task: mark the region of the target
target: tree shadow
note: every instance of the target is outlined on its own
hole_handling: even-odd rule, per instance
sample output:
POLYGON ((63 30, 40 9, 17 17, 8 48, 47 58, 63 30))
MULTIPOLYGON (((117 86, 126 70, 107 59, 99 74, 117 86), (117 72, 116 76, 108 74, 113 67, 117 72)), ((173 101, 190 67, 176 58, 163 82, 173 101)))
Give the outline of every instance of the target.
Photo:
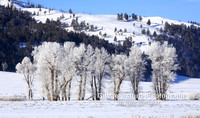
POLYGON ((189 79, 191 79, 191 77, 180 76, 176 76, 176 78, 174 82, 172 83, 179 83, 185 81, 189 79))

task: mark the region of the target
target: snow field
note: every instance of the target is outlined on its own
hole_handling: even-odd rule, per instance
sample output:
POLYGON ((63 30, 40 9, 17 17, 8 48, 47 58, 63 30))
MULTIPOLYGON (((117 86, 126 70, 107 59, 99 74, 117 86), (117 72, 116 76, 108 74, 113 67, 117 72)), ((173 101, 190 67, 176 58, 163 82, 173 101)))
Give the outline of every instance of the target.
MULTIPOLYGON (((42 118, 46 117, 51 118, 57 117, 62 118, 68 117, 91 118, 109 118, 114 117, 119 118, 123 117, 124 118, 145 117, 147 118, 151 116, 158 117, 169 117, 176 118, 189 115, 198 115, 200 112, 200 101, 194 101, 187 99, 169 99, 166 101, 157 101, 154 99, 139 99, 139 101, 135 101, 134 99, 121 99, 120 98, 118 102, 114 102, 113 99, 104 99, 101 101, 78 101, 76 96, 70 101, 63 102, 59 101, 55 102, 46 101, 42 101, 39 93, 39 89, 37 83, 35 83, 34 92, 34 101, 0 101, 0 118, 24 118, 28 117, 33 118, 42 118)), ((26 97, 26 83, 22 79, 23 76, 21 74, 6 72, 0 72, 0 97, 6 97, 19 96, 26 97)), ((171 85, 170 89, 170 93, 181 94, 179 93, 187 94, 196 91, 196 92, 200 90, 200 80, 196 78, 190 78, 178 76, 176 81, 171 85)), ((143 94, 152 92, 151 82, 140 82, 140 90, 143 94)), ((122 84, 121 88, 121 93, 126 93, 131 91, 130 81, 125 80, 122 84)), ((110 80, 104 79, 103 81, 105 88, 109 89, 111 85, 110 80)), ((77 84, 76 80, 72 82, 73 86, 77 84)), ((78 86, 74 86, 76 87, 71 90, 75 92, 78 86)), ((105 93, 108 90, 104 90, 105 93)))

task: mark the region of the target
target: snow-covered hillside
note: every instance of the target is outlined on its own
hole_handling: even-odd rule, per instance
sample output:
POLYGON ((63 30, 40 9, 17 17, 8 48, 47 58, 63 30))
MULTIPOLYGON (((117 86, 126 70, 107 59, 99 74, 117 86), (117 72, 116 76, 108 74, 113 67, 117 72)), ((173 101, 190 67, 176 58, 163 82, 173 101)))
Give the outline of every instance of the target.
MULTIPOLYGON (((72 14, 66 13, 61 12, 56 10, 50 10, 42 8, 41 10, 38 8, 28 8, 28 5, 27 5, 19 0, 11 0, 17 8, 26 11, 28 11, 36 14, 32 16, 38 21, 36 22, 41 22, 45 23, 47 18, 51 20, 58 20, 56 19, 62 16, 65 18, 61 19, 61 23, 66 23, 70 26, 72 20, 78 18, 78 22, 85 21, 86 25, 88 22, 90 27, 92 24, 93 26, 98 28, 93 31, 84 31, 86 30, 82 31, 85 32, 89 35, 96 35, 107 40, 112 43, 124 42, 125 38, 131 37, 134 42, 141 45, 142 43, 141 50, 146 51, 149 47, 148 45, 151 41, 150 37, 141 33, 141 32, 144 28, 145 30, 149 29, 150 33, 153 35, 154 31, 158 34, 160 33, 159 30, 162 27, 164 27, 165 22, 176 24, 182 24, 191 25, 191 24, 168 19, 159 17, 143 17, 142 21, 137 20, 133 20, 131 19, 127 21, 118 21, 117 19, 117 15, 92 15, 76 13, 74 19, 72 14), (149 20, 151 21, 151 26, 147 25, 147 24, 148 19, 149 20), (115 28, 117 28, 117 32, 114 32, 115 28), (117 39, 117 41, 114 41, 115 36, 117 39), (128 32, 124 32, 125 28, 128 32), (102 36, 106 33, 106 37, 102 36), (121 30, 122 32, 118 32, 121 30), (132 25, 135 24, 135 26, 132 25)), ((7 1, 9 0, 0 0, 0 5, 7 5, 11 3, 7 1)), ((70 31, 74 29, 71 27, 66 27, 68 28, 65 29, 70 31)))

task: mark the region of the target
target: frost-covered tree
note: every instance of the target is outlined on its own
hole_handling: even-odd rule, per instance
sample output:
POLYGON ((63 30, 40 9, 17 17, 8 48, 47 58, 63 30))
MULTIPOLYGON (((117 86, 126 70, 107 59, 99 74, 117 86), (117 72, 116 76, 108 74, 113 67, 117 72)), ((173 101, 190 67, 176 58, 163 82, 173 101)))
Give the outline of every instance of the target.
POLYGON ((139 82, 143 79, 143 75, 145 70, 145 63, 146 63, 144 59, 142 57, 143 53, 142 52, 137 45, 133 45, 131 48, 131 50, 129 54, 129 56, 126 62, 126 76, 130 79, 133 90, 134 91, 135 99, 138 100, 139 90, 139 82))
POLYGON ((86 99, 85 98, 86 90, 86 86, 89 81, 90 83, 88 76, 91 75, 91 71, 94 65, 93 66, 94 62, 94 50, 91 45, 89 45, 86 47, 86 51, 84 57, 84 63, 83 61, 85 69, 84 70, 84 78, 83 85, 82 100, 86 99))
POLYGON ((51 100, 50 90, 51 90, 50 86, 51 80, 50 82, 50 77, 51 77, 49 73, 50 73, 50 69, 49 71, 48 67, 42 66, 44 67, 37 68, 36 75, 39 75, 37 77, 40 82, 39 86, 41 89, 40 94, 42 97, 44 101, 46 97, 48 100, 51 100))
POLYGON ((91 52, 89 52, 91 48, 91 46, 86 47, 84 44, 80 44, 80 46, 75 48, 74 51, 74 59, 76 70, 77 68, 77 74, 80 76, 79 79, 80 77, 79 81, 79 85, 78 100, 84 100, 85 98, 85 89, 87 80, 88 70, 90 63, 91 62, 89 58, 90 58, 91 54, 91 52))
POLYGON ((65 42, 64 45, 64 49, 63 56, 61 64, 61 74, 62 78, 61 76, 60 89, 60 95, 62 99, 62 100, 66 100, 70 101, 71 95, 71 85, 74 74, 75 76, 76 70, 75 65, 73 60, 74 56, 73 58, 73 52, 75 47, 75 43, 71 42, 65 42))
POLYGON ((125 69, 127 56, 123 54, 118 54, 120 55, 112 55, 112 62, 110 67, 111 67, 112 74, 110 75, 112 75, 112 79, 114 84, 114 101, 117 101, 119 96, 120 90, 121 85, 126 75, 126 71, 125 69))
POLYGON ((9 65, 5 62, 2 62, 2 70, 5 71, 7 70, 8 66, 9 65))
POLYGON ((41 82, 46 82, 42 84, 45 85, 46 85, 49 90, 46 91, 50 93, 46 93, 47 95, 51 95, 49 96, 47 96, 49 100, 54 101, 58 100, 59 98, 58 92, 59 90, 59 80, 60 64, 62 61, 62 51, 63 53, 60 43, 44 42, 41 46, 35 47, 33 52, 32 53, 34 59, 37 67, 38 68, 37 73, 44 73, 48 72, 49 76, 45 75, 43 75, 48 77, 47 78, 43 78, 42 74, 39 74, 41 82), (49 81, 44 81, 43 79, 47 79, 49 81), (43 72, 40 72, 41 71, 43 72))
POLYGON ((152 75, 153 86, 155 91, 156 97, 159 100, 166 100, 166 93, 169 87, 170 81, 174 81, 175 77, 175 72, 178 68, 177 59, 176 49, 171 45, 168 45, 168 42, 164 42, 162 45, 158 42, 155 42, 151 44, 151 48, 149 51, 149 58, 151 59, 152 63, 151 65, 153 70, 152 75))
POLYGON ((23 74, 24 78, 24 80, 25 80, 27 84, 28 94, 29 99, 33 99, 33 91, 32 91, 34 79, 34 73, 36 69, 34 65, 32 63, 30 59, 31 58, 25 57, 24 58, 20 64, 19 62, 16 66, 17 73, 19 73, 23 74))
POLYGON ((106 71, 106 69, 111 60, 110 56, 107 51, 103 48, 100 49, 96 48, 95 51, 95 61, 94 65, 95 73, 95 77, 93 81, 94 81, 95 91, 95 96, 96 100, 100 100, 100 95, 102 92, 102 81, 106 71))

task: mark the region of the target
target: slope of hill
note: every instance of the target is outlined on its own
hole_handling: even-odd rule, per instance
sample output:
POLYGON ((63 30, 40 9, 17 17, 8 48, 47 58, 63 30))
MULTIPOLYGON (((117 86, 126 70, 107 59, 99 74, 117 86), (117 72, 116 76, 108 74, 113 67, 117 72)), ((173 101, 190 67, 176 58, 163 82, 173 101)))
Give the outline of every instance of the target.
MULTIPOLYGON (((71 24, 73 19, 78 19, 79 23, 83 21, 87 24, 88 22, 90 28, 92 25, 97 28, 93 31, 80 30, 82 31, 80 32, 85 32, 89 35, 95 35, 105 39, 112 43, 117 44, 120 42, 123 42, 126 38, 130 38, 131 36, 132 41, 133 41, 139 45, 142 45, 141 48, 144 52, 145 51, 150 47, 148 45, 150 41, 151 43, 150 37, 145 34, 140 33, 145 29, 145 30, 149 29, 151 35, 153 35, 154 31, 158 34, 160 34, 160 33, 159 29, 164 27, 164 23, 167 22, 170 24, 172 23, 175 24, 184 24, 188 26, 192 25, 191 24, 168 19, 159 17, 143 17, 143 21, 129 19, 128 21, 118 21, 117 19, 117 15, 94 15, 82 14, 76 13, 74 18, 73 14, 65 13, 55 10, 51 10, 42 8, 26 8, 29 6, 19 0, 11 0, 17 8, 18 8, 24 11, 28 11, 34 14, 34 13, 36 14, 32 17, 36 19, 36 21, 45 23, 47 19, 47 18, 51 20, 56 20, 61 17, 61 22, 69 25, 69 27, 64 27, 69 31, 73 31, 73 27, 70 27, 71 24), (148 19, 149 20, 151 21, 151 26, 147 25, 147 24, 148 19), (117 28, 117 32, 114 32, 115 28, 117 28), (117 39, 117 41, 114 41, 115 36, 117 39), (123 32, 126 28, 127 32, 123 32), (106 36, 102 35, 106 33, 106 36), (135 26, 132 25, 135 24, 135 26), (122 32, 119 31, 121 30, 122 32)), ((7 1, 9 0, 2 0, 1 2, 0 0, 0 5, 6 5, 11 3, 7 1)))
MULTIPOLYGON (((181 69, 177 74, 193 77, 198 77, 199 70, 200 64, 198 61, 200 56, 198 43, 200 43, 199 36, 199 27, 193 24, 177 21, 159 17, 142 17, 142 20, 134 20, 129 17, 128 21, 124 20, 117 20, 117 15, 92 15, 76 13, 77 14, 72 14, 66 13, 56 10, 41 8, 30 8, 24 3, 19 0, 11 0, 16 8, 23 11, 28 11, 32 13, 32 16, 39 24, 40 22, 45 23, 49 19, 48 21, 52 20, 57 21, 57 20, 61 21, 62 25, 61 27, 59 21, 58 26, 61 30, 66 29, 66 31, 58 35, 52 32, 57 30, 53 30, 49 32, 45 32, 45 35, 40 35, 40 31, 36 37, 38 42, 41 41, 52 41, 47 39, 56 39, 54 41, 72 41, 68 39, 77 40, 77 34, 79 35, 78 40, 83 42, 87 44, 93 44, 92 47, 101 47, 103 45, 107 50, 110 49, 109 52, 116 52, 118 53, 123 52, 128 53, 130 47, 133 42, 141 47, 141 51, 147 52, 151 46, 150 47, 151 42, 155 40, 160 42, 167 41, 171 44, 177 49, 178 59, 180 63, 181 69), (93 35, 98 36, 98 37, 92 38, 96 40, 87 40, 85 34, 89 35, 93 37, 93 35), (65 36, 70 31, 74 32, 69 36, 65 36), (151 21, 151 25, 146 24, 149 19, 151 21), (166 24, 170 24, 168 30, 166 30, 166 24), (98 45, 98 41, 103 42, 101 46, 98 45), (186 27, 189 26, 196 26, 194 30, 193 27, 186 27), (170 25, 171 24, 176 24, 179 26, 170 25), (105 40, 99 40, 99 37, 105 40), (71 35, 74 35, 73 39, 72 39, 71 35), (81 35, 83 31, 84 36, 81 35), (109 41, 112 44, 108 44, 109 41), (78 28, 76 27, 78 23, 78 28), (109 47, 113 47, 112 49, 109 47), (76 35, 72 34, 75 33, 76 35), (62 40, 67 39, 69 40, 62 40), (118 44, 124 44, 122 45, 118 44)), ((0 5, 12 4, 7 0, 1 0, 0 5)), ((46 31, 43 26, 40 30, 46 31)), ((12 65, 12 72, 14 69, 14 65, 12 65)), ((56 28, 55 23, 52 27, 56 28)), ((32 36, 32 40, 36 39, 32 36)), ((18 40, 21 40, 21 38, 18 37, 18 40)), ((27 42, 21 42, 25 44, 27 42)), ((48 23, 46 24, 48 28, 48 23)), ((10 32, 5 32, 8 34, 10 32)), ((21 43, 20 41, 16 43, 21 43)), ((25 33, 21 33, 22 35, 25 33)), ((28 39, 26 36, 26 40, 28 39)), ((10 23, 13 24, 13 22, 10 23)))
POLYGON ((0 5, 7 6, 12 4, 18 9, 24 8, 28 8, 30 6, 28 5, 24 2, 23 2, 20 0, 1 0, 0 3, 0 5))
MULTIPOLYGON (((118 21, 116 15, 97 15, 79 14, 75 14, 75 18, 72 18, 72 14, 67 13, 63 13, 55 10, 45 15, 43 12, 48 10, 42 9, 41 15, 37 16, 38 15, 33 16, 36 20, 45 23, 47 18, 51 20, 58 20, 56 19, 63 15, 65 17, 60 21, 63 23, 67 23, 69 26, 65 29, 70 31, 74 31, 72 27, 69 27, 72 22, 72 20, 78 18, 78 23, 82 22, 89 23, 89 26, 93 26, 98 28, 93 31, 83 30, 80 31, 85 32, 89 35, 94 35, 98 36, 107 40, 111 43, 118 44, 118 42, 123 42, 126 38, 130 38, 131 37, 134 42, 138 44, 138 45, 142 43, 141 49, 145 51, 148 47, 148 43, 151 41, 150 36, 141 33, 145 28, 146 32, 149 29, 151 35, 153 35, 154 31, 158 34, 160 34, 159 28, 164 28, 164 23, 167 22, 170 24, 172 23, 175 24, 185 24, 189 26, 192 24, 177 21, 171 20, 165 18, 157 17, 143 17, 142 21, 135 20, 123 21, 118 21), (148 19, 149 20, 151 21, 151 26, 147 25, 147 24, 148 19), (114 32, 115 28, 117 28, 117 32, 114 32), (117 39, 117 41, 114 41, 115 36, 117 39), (103 34, 107 33, 105 38, 103 34), (128 30, 125 33, 124 30, 128 30), (135 26, 132 25, 135 24, 135 26), (119 31, 121 30, 122 32, 119 31)), ((38 12, 38 8, 26 9, 22 9, 32 12, 38 12)))

